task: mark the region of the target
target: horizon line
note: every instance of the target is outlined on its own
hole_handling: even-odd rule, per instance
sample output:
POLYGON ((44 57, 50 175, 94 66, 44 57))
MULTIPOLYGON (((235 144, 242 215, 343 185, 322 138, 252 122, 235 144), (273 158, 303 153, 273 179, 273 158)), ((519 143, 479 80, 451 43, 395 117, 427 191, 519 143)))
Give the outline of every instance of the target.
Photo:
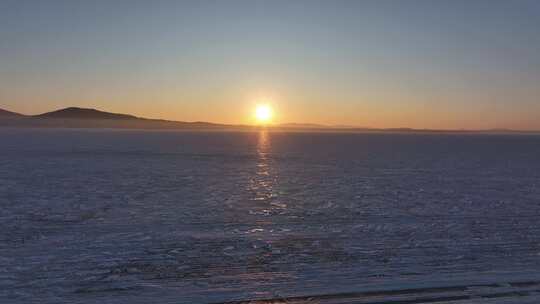
POLYGON ((125 116, 130 116, 135 119, 151 121, 158 121, 175 123, 204 124, 210 124, 218 126, 233 127, 261 127, 261 126, 273 128, 311 129, 316 130, 318 129, 352 131, 356 130, 375 131, 407 131, 412 132, 416 131, 425 132, 485 132, 532 133, 540 133, 540 129, 523 129, 501 128, 486 128, 478 129, 456 128, 424 128, 402 127, 376 127, 358 126, 343 124, 332 124, 301 122, 291 122, 269 123, 264 125, 258 124, 247 124, 239 123, 233 124, 199 120, 195 121, 173 120, 172 119, 143 117, 131 114, 105 111, 97 108, 92 108, 77 106, 66 106, 58 109, 36 114, 26 114, 5 109, 0 107, 0 111, 3 111, 24 117, 30 118, 47 119, 52 119, 54 118, 39 117, 44 115, 72 109, 100 112, 104 114, 120 115, 125 116))

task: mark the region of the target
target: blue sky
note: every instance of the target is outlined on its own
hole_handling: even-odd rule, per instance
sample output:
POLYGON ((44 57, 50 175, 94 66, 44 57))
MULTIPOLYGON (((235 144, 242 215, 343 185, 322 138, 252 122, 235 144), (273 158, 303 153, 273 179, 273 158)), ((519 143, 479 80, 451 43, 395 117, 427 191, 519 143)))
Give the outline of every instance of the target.
POLYGON ((540 9, 540 2, 527 0, 369 1, 51 1, 0 0, 0 107, 31 114, 68 106, 96 107, 107 110, 159 118, 240 123, 249 122, 254 105, 262 101, 273 104, 278 122, 306 122, 381 127, 460 128, 507 128, 540 129, 540 9))

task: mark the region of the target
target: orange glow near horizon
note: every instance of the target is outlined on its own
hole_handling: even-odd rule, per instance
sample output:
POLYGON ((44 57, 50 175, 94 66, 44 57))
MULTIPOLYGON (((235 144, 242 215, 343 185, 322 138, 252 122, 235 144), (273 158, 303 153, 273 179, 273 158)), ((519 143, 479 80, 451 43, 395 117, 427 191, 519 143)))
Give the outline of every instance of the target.
POLYGON ((142 88, 138 91, 132 91, 123 96, 101 93, 104 97, 100 99, 78 92, 64 96, 58 91, 54 93, 46 90, 41 97, 33 97, 21 91, 21 95, 17 95, 9 102, 0 102, 0 109, 31 115, 35 115, 72 106, 97 109, 101 111, 133 115, 144 118, 180 121, 202 121, 221 124, 264 125, 285 124, 289 123, 376 128, 401 128, 458 130, 462 129, 473 130, 497 129, 540 130, 540 123, 537 118, 540 111, 540 104, 531 102, 525 107, 506 107, 503 99, 512 96, 520 100, 527 100, 533 94, 526 92, 518 92, 490 99, 490 94, 476 96, 476 103, 466 102, 467 96, 451 92, 442 97, 437 93, 418 96, 413 92, 407 92, 398 89, 372 92, 366 89, 361 91, 344 92, 340 95, 334 92, 311 92, 306 88, 295 90, 288 88, 260 90, 249 87, 229 91, 223 86, 224 94, 216 94, 211 90, 189 94, 163 90, 159 96, 152 91, 142 88), (12 100, 25 100, 25 102, 16 102, 12 100), (83 100, 74 103, 74 99, 83 100))
POLYGON ((50 1, 42 5, 30 5, 25 1, 0 1, 0 29, 1 44, 0 49, 0 109, 27 115, 37 115, 70 107, 79 107, 152 119, 186 122, 206 122, 225 125, 276 126, 318 126, 373 128, 403 128, 449 130, 479 130, 506 129, 540 131, 540 17, 540 1, 514 1, 510 4, 498 4, 504 1, 476 1, 429 1, 430 5, 411 4, 405 1, 393 1, 391 6, 382 1, 164 1, 157 6, 151 1, 137 1, 127 9, 122 1, 50 1))

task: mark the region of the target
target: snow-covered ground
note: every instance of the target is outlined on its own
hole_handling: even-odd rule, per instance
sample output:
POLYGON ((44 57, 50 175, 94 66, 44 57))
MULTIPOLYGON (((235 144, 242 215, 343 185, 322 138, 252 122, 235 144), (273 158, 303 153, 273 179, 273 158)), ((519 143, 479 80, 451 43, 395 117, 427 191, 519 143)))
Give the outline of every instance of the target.
POLYGON ((540 137, 531 135, 343 134, 231 133, 149 132, 141 131, 0 129, 0 303, 214 303, 258 299, 284 299, 282 303, 400 303, 413 299, 426 302, 479 303, 538 303, 540 294, 540 137))

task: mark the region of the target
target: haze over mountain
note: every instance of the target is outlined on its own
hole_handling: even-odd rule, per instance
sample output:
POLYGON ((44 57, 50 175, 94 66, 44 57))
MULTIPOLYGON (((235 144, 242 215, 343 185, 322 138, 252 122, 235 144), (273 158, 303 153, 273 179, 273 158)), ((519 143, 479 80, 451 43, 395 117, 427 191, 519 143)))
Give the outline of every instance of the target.
POLYGON ((139 119, 138 117, 130 115, 125 114, 121 114, 106 112, 94 109, 90 109, 75 107, 71 107, 62 109, 55 111, 49 112, 42 114, 34 116, 40 118, 47 118, 70 119, 103 119, 122 120, 126 120, 139 119))
MULTIPOLYGON (((228 125, 205 122, 191 122, 173 121, 143 118, 128 114, 114 113, 99 110, 90 108, 69 107, 53 111, 35 115, 24 115, 4 110, 0 110, 0 118, 10 118, 7 122, 19 126, 67 127, 90 127, 133 128, 183 128, 187 127, 200 128, 244 128, 249 126, 235 125, 228 125)), ((277 129, 308 129, 313 130, 336 129, 370 129, 351 126, 338 126, 308 123, 283 123, 281 124, 272 124, 271 127, 277 129)), ((6 121, 2 124, 6 126, 6 121)))
POLYGON ((0 126, 15 127, 34 127, 75 128, 114 128, 137 129, 207 129, 226 128, 231 126, 202 122, 190 122, 172 121, 141 118, 132 115, 106 112, 95 109, 74 107, 70 107, 37 115, 24 115, 0 109, 0 126))
POLYGON ((333 129, 369 129, 371 128, 362 126, 342 125, 328 125, 324 124, 306 123, 282 123, 278 125, 279 127, 288 128, 298 128, 319 129, 324 128, 333 129))
MULTIPOLYGON (((127 114, 113 113, 90 108, 70 107, 35 115, 26 115, 0 109, 0 127, 22 127, 45 128, 100 128, 123 129, 169 129, 220 130, 249 130, 255 126, 243 125, 231 125, 206 122, 189 122, 142 118, 127 114)), ((536 133, 539 131, 523 131, 507 129, 467 130, 448 130, 401 128, 386 128, 386 129, 340 125, 328 125, 305 123, 284 123, 282 124, 273 124, 266 126, 274 130, 291 131, 319 131, 362 132, 397 132, 401 133, 420 132, 481 132, 500 133, 531 132, 536 133)))

